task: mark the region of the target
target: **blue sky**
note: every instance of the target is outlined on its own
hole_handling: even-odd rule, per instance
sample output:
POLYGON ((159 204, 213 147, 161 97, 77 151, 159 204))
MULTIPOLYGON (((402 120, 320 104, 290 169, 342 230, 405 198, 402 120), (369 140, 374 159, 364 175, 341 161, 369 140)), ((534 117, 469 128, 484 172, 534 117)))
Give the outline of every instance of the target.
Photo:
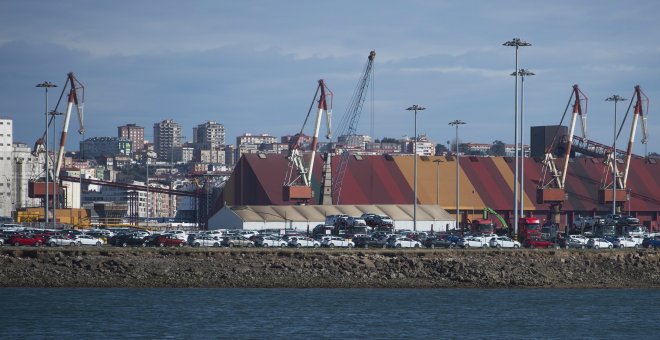
MULTIPOLYGON (((358 133, 372 134, 377 138, 410 136, 414 133, 413 117, 405 108, 417 103, 428 109, 418 114, 418 132, 441 144, 454 138, 454 130, 447 123, 458 118, 468 123, 459 129, 460 140, 490 144, 495 140, 513 143, 514 65, 514 49, 501 44, 515 36, 534 44, 519 50, 519 66, 537 74, 525 79, 525 127, 559 124, 574 83, 588 96, 588 138, 604 144, 612 144, 614 105, 604 99, 615 93, 630 99, 637 84, 651 100, 648 114, 649 142, 646 149, 640 142, 641 130, 637 131, 633 153, 660 152, 660 124, 654 105, 660 98, 660 2, 656 1, 304 1, 0 1, 0 116, 15 119, 15 140, 32 144, 44 131, 44 92, 34 86, 46 80, 62 85, 71 70, 85 86, 85 136, 116 136, 116 127, 130 122, 144 126, 147 139, 153 137, 153 123, 170 118, 182 123, 187 140, 192 140, 192 127, 211 119, 225 125, 229 144, 244 132, 284 135, 299 132, 319 79, 324 79, 334 94, 334 121, 336 125, 346 109, 370 50, 376 50, 373 88, 364 107, 358 133)), ((72 116, 68 150, 78 149, 77 120, 72 116)), ((627 144, 630 126, 626 126, 616 144, 627 144)), ((628 102, 618 105, 619 124, 628 107, 628 102)), ((50 104, 55 104, 59 89, 50 92, 50 104)))

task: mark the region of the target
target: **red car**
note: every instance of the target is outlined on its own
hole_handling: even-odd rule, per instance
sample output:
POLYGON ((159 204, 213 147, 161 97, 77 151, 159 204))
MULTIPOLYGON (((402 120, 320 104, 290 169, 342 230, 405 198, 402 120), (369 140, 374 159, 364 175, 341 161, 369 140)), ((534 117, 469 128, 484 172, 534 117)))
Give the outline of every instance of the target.
POLYGON ((545 240, 538 238, 533 238, 525 240, 524 245, 525 247, 530 248, 551 248, 560 249, 559 245, 547 240, 545 240))
POLYGON ((176 246, 181 247, 187 244, 184 240, 178 238, 174 235, 162 235, 158 237, 153 241, 154 245, 161 247, 168 246, 176 246))
POLYGON ((45 239, 41 235, 19 234, 15 234, 9 238, 7 243, 16 246, 35 246, 39 247, 45 243, 45 239))

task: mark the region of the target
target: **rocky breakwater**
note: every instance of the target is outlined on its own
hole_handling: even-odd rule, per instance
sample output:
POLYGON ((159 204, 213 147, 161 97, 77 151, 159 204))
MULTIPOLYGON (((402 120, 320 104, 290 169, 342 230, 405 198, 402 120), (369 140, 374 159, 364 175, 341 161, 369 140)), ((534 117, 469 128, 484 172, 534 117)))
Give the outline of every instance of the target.
POLYGON ((0 250, 0 287, 304 287, 341 288, 362 287, 404 288, 441 287, 578 287, 583 288, 660 287, 660 252, 647 250, 628 251, 550 250, 404 250, 268 249, 226 249, 184 248, 168 249, 146 248, 15 248, 5 247, 0 250))

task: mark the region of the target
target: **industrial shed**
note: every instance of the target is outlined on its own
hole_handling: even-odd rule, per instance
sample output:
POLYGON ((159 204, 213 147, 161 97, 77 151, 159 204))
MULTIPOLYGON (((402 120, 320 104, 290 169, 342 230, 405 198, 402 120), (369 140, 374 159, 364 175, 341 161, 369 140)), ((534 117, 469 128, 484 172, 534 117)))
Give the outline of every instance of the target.
MULTIPOLYGON (((225 206, 209 219, 209 229, 275 230, 290 229, 301 231, 309 231, 319 224, 324 224, 326 216, 341 214, 352 216, 360 216, 364 213, 372 213, 380 215, 386 215, 392 218, 396 229, 413 229, 414 205, 312 205, 284 206, 276 205, 258 206, 253 205, 249 206, 225 206)), ((442 231, 455 228, 455 218, 437 205, 418 205, 416 213, 417 217, 417 231, 442 231)))
MULTIPOLYGON (((417 206, 438 206, 455 216, 457 200, 464 221, 480 218, 485 207, 493 208, 511 224, 513 215, 514 159, 509 157, 461 157, 458 176, 456 170, 456 158, 451 156, 419 156, 417 164, 417 206), (456 178, 460 180, 460 195, 456 194, 456 178)), ((332 201, 342 205, 407 205, 412 207, 414 194, 414 157, 410 155, 366 155, 359 157, 350 157, 343 182, 340 202, 332 201)), ((224 189, 222 202, 229 205, 293 206, 298 202, 285 200, 283 188, 284 176, 288 170, 289 163, 285 155, 271 154, 260 156, 253 154, 243 154, 224 189)), ((611 212, 611 204, 604 204, 599 201, 599 191, 603 182, 604 167, 602 158, 581 157, 569 159, 566 187, 567 199, 562 205, 561 225, 571 225, 578 216, 604 215, 611 212)), ((656 159, 632 158, 630 166, 630 172, 627 185, 629 200, 620 204, 622 212, 636 217, 652 230, 657 229, 660 210, 660 163, 656 159)), ((541 159, 524 157, 523 200, 525 214, 544 219, 550 212, 548 204, 539 204, 536 199, 538 183, 543 177, 541 159)), ((311 184, 314 196, 308 205, 320 205, 323 161, 317 154, 311 184)), ((563 158, 557 158, 556 163, 561 164, 563 158)))

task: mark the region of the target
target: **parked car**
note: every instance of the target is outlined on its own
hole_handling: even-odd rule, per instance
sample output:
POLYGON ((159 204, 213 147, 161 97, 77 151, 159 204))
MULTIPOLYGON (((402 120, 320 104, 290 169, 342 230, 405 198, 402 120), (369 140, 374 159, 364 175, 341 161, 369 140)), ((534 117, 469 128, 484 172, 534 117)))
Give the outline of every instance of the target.
POLYGON ((149 237, 145 238, 135 235, 131 234, 122 234, 114 237, 112 245, 123 247, 132 246, 137 246, 146 247, 149 241, 149 237))
POLYGON ((639 246, 638 242, 631 237, 627 236, 629 237, 620 237, 614 238, 611 242, 615 248, 639 248, 639 246))
POLYGON ((179 235, 171 234, 165 234, 157 237, 153 240, 153 244, 156 246, 161 247, 169 246, 182 247, 186 245, 187 241, 180 238, 179 239, 179 235))
POLYGON ((660 247, 660 236, 655 236, 653 237, 648 237, 643 239, 642 246, 645 248, 650 248, 659 249, 660 247))
POLYGON ((218 237, 214 237, 209 235, 202 235, 192 240, 191 246, 196 247, 220 247, 221 245, 221 241, 218 237))
POLYGON ((45 243, 45 239, 41 236, 36 234, 14 234, 9 238, 7 243, 11 244, 15 246, 35 246, 39 247, 45 243))
POLYGON ((221 245, 227 247, 253 247, 255 246, 254 242, 240 235, 230 235, 232 236, 227 236, 222 239, 221 245))
POLYGON ((607 240, 603 238, 592 238, 587 242, 587 247, 594 249, 605 248, 609 248, 609 249, 613 248, 613 244, 607 240))
POLYGON ((521 247, 521 243, 506 236, 500 236, 498 237, 494 237, 490 239, 489 243, 490 247, 499 248, 519 248, 521 247))
POLYGON ((74 240, 67 237, 63 235, 54 235, 50 237, 49 237, 46 244, 53 247, 56 246, 74 246, 78 244, 74 240))
POLYGON ((73 238, 73 242, 74 240, 78 246, 82 245, 101 246, 105 243, 103 239, 95 237, 88 235, 83 234, 77 236, 73 238))
POLYGON ((618 224, 620 225, 624 225, 629 226, 636 225, 640 223, 639 219, 635 217, 628 215, 622 215, 618 220, 618 224))
POLYGON ((559 239, 559 243, 560 247, 570 249, 582 249, 586 248, 586 241, 584 244, 581 240, 574 238, 569 238, 564 238, 560 240, 559 239))
POLYGON ((372 235, 371 237, 363 236, 357 237, 353 239, 355 247, 364 248, 386 248, 387 244, 388 236, 383 234, 384 235, 376 236, 372 235))
POLYGON ((184 241, 186 241, 188 237, 188 233, 186 231, 180 230, 172 230, 164 233, 164 235, 173 235, 178 238, 184 241))
POLYGON ((258 237, 254 238, 255 246, 262 247, 286 247, 288 242, 284 240, 278 236, 272 235, 267 236, 258 237))
POLYGON ((327 236, 322 238, 321 245, 322 247, 326 247, 333 248, 338 247, 353 248, 355 245, 352 241, 338 236, 327 236))
POLYGON ((560 245, 551 241, 547 240, 544 240, 540 238, 530 238, 525 240, 523 245, 528 248, 552 248, 559 249, 560 245))
POLYGON ((435 248, 439 247, 446 248, 452 248, 456 246, 456 244, 451 242, 445 238, 435 237, 437 236, 431 236, 433 237, 428 237, 423 241, 423 245, 428 248, 435 248))
POLYGON ((291 237, 288 242, 288 246, 291 247, 298 247, 296 248, 305 247, 311 247, 316 248, 320 247, 320 242, 311 238, 307 237, 299 236, 295 236, 297 237, 291 237))
POLYGON ((397 238, 390 238, 388 242, 388 246, 392 248, 417 248, 421 247, 421 243, 419 241, 407 238, 408 237, 399 237, 397 238))
POLYGON ((466 236, 468 237, 461 238, 458 243, 459 246, 465 248, 488 248, 488 243, 489 241, 481 237, 471 236, 466 236))
POLYGON ((569 235, 569 237, 572 241, 573 240, 578 243, 582 244, 586 246, 587 242, 588 242, 589 238, 583 235, 569 235))

